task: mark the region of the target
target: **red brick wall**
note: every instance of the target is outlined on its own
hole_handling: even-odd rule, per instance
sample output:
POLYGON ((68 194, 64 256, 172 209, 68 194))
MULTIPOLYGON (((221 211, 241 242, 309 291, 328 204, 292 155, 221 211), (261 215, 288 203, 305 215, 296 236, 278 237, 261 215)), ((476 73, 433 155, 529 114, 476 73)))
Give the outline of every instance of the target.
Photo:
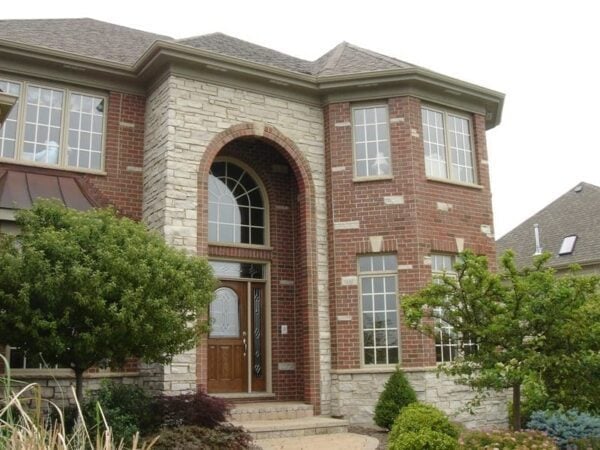
POLYGON ((115 92, 110 92, 106 117, 105 156, 105 169, 106 175, 87 174, 63 169, 50 169, 27 166, 10 163, 0 163, 0 168, 14 170, 33 171, 50 175, 70 175, 82 180, 92 195, 103 205, 114 205, 120 213, 137 220, 141 220, 143 183, 141 170, 143 165, 144 131, 145 97, 115 92))
MULTIPOLYGON (((383 252, 397 254, 398 265, 411 267, 398 270, 398 287, 400 295, 414 292, 431 280, 431 270, 424 259, 433 252, 457 252, 455 237, 464 238, 466 247, 495 259, 495 241, 481 232, 481 224, 492 225, 492 216, 488 169, 481 161, 487 160, 484 117, 478 115, 472 116, 477 178, 481 188, 460 186, 449 183, 433 181, 426 178, 421 123, 420 100, 409 97, 398 97, 387 100, 390 120, 390 137, 393 179, 354 182, 353 177, 353 155, 351 117, 351 103, 329 104, 325 109, 328 204, 330 317, 332 332, 332 366, 335 370, 360 367, 361 355, 359 327, 360 319, 358 286, 341 286, 341 277, 357 275, 357 255, 371 252, 368 236, 383 236, 383 252), (334 222, 360 221, 360 229, 334 230, 334 222), (402 195, 405 204, 385 206, 383 196, 402 195), (453 204, 448 212, 437 210, 437 202, 453 204), (338 321, 337 316, 351 316, 352 321, 338 321)), ((435 352, 432 340, 402 325, 400 330, 401 352, 401 364, 407 368, 435 365, 435 352)))

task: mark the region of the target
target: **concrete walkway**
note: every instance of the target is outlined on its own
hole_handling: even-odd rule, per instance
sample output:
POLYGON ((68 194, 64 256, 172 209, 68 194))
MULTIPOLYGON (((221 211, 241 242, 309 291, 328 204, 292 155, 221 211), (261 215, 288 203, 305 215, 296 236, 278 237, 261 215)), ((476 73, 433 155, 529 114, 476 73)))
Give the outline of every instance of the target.
POLYGON ((326 450, 375 450, 379 443, 378 439, 368 436, 350 433, 335 433, 331 434, 315 435, 297 437, 281 438, 263 439, 254 441, 254 446, 263 450, 317 450, 321 449, 326 450))

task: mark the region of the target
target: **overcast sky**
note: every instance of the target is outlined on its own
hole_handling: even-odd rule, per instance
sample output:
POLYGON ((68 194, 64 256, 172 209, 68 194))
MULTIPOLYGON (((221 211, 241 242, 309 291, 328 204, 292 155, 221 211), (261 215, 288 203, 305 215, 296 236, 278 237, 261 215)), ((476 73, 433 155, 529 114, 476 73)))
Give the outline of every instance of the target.
POLYGON ((88 17, 179 38, 219 31, 305 59, 314 60, 340 42, 345 41, 504 93, 506 97, 502 123, 487 134, 492 187, 496 237, 500 237, 582 180, 600 186, 600 148, 596 121, 600 104, 600 15, 595 1, 487 1, 483 0, 371 1, 304 0, 298 1, 228 0, 192 1, 172 0, 133 2, 108 0, 98 1, 21 1, 6 2, 0 14, 1 19, 34 18, 88 17))

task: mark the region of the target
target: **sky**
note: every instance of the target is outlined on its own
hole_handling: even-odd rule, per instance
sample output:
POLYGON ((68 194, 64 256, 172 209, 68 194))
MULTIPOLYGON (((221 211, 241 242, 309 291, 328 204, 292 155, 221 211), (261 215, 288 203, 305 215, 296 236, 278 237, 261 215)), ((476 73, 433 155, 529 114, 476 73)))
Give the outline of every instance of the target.
POLYGON ((54 0, 8 2, 2 9, 1 19, 87 17, 178 38, 218 31, 308 60, 316 59, 343 40, 451 76, 504 93, 506 97, 501 124, 487 133, 488 155, 493 199, 495 234, 497 239, 582 181, 600 186, 600 134, 594 122, 600 106, 600 28, 598 24, 600 5, 593 1, 483 0, 369 1, 307 0, 294 2, 262 0, 161 1, 149 0, 142 2, 106 0, 99 2, 54 0))

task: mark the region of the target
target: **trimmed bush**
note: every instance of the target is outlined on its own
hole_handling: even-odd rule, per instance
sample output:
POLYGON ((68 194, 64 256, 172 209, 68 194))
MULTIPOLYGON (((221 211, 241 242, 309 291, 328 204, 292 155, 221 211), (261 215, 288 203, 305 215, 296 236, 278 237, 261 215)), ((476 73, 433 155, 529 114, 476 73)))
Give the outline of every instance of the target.
POLYGON ((157 409, 164 427, 191 426, 198 426, 208 428, 214 428, 226 421, 226 417, 229 412, 229 404, 223 399, 212 397, 202 392, 190 394, 185 394, 174 396, 162 396, 157 401, 157 409))
POLYGON ((96 405, 100 405, 117 441, 122 438, 127 442, 131 442, 132 436, 138 431, 142 434, 151 431, 159 426, 160 420, 153 405, 153 398, 147 394, 145 390, 138 386, 118 383, 104 380, 99 391, 93 392, 85 401, 83 407, 84 417, 89 427, 99 426, 104 427, 96 405))
POLYGON ((600 416, 594 416, 574 410, 570 410, 566 412, 554 411, 537 411, 533 413, 530 420, 527 425, 528 428, 544 432, 555 439, 561 448, 566 449, 571 441, 584 438, 600 437, 600 416))
POLYGON ((490 432, 476 431, 467 431, 463 433, 459 442, 461 450, 491 450, 495 449, 510 450, 547 449, 558 449, 553 439, 541 432, 537 431, 529 431, 515 432, 500 430, 488 431, 490 432))
POLYGON ((445 434, 428 429, 423 429, 417 432, 407 432, 400 435, 393 440, 390 440, 388 448, 390 450, 458 450, 459 448, 457 440, 445 434))
POLYGON ((414 403, 405 407, 398 416, 395 421, 390 434, 390 441, 394 441, 404 433, 415 432, 419 432, 423 430, 429 430, 444 434, 454 439, 458 438, 459 433, 457 429, 443 412, 433 406, 421 403, 414 403))
POLYGON ((374 422, 381 427, 390 430, 401 409, 408 405, 417 401, 416 395, 413 389, 410 385, 403 372, 398 367, 385 384, 382 392, 375 407, 374 422))
POLYGON ((219 426, 213 429, 195 426, 183 426, 174 428, 166 428, 161 430, 158 442, 153 446, 153 450, 237 450, 250 448, 251 440, 251 436, 240 427, 228 426, 219 426))

